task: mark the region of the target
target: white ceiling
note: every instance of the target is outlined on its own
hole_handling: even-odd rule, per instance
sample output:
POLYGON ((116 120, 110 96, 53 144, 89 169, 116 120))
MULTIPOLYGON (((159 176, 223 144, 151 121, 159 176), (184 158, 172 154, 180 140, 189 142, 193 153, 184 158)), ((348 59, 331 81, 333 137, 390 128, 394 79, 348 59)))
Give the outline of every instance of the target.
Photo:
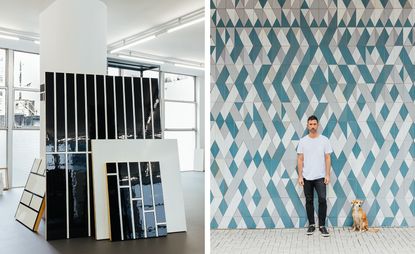
MULTIPOLYGON (((141 0, 101 0, 107 4, 108 12, 108 30, 107 39, 109 44, 174 19, 198 9, 204 7, 204 0, 155 0, 151 1, 141 0)), ((139 45, 132 49, 144 53, 158 56, 169 57, 200 62, 204 63, 204 26, 202 22, 198 24, 188 27, 170 34, 164 34, 153 40, 139 45)), ((39 22, 38 17, 42 10, 54 1, 52 0, 0 0, 0 27, 27 32, 39 33, 39 22)))

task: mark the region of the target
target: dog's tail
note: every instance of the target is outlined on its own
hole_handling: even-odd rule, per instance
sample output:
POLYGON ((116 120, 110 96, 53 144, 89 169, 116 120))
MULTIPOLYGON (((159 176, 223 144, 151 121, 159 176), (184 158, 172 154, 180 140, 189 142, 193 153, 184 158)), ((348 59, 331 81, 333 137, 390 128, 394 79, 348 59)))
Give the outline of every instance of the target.
POLYGON ((380 231, 380 229, 378 228, 370 228, 366 231, 368 232, 372 232, 375 233, 380 231))

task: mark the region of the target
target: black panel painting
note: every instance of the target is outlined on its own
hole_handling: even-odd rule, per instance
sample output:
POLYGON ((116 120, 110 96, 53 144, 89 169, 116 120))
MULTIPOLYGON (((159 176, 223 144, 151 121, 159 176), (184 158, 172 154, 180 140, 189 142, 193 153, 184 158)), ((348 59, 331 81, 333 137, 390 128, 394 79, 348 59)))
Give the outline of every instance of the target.
POLYGON ((93 170, 92 165, 92 156, 89 154, 87 154, 88 164, 89 180, 89 187, 90 199, 89 204, 90 214, 89 219, 90 217, 90 229, 92 237, 94 234, 95 236, 95 218, 94 213, 95 215, 94 205, 94 201, 93 196, 94 198, 93 191, 93 179, 92 175, 93 170))
POLYGON ((131 184, 132 194, 132 198, 140 198, 142 197, 141 192, 141 185, 139 168, 138 163, 134 162, 135 163, 129 163, 130 169, 131 184))
POLYGON ((143 116, 143 108, 142 103, 143 105, 142 94, 142 89, 141 78, 134 77, 133 79, 134 93, 135 120, 136 132, 136 139, 142 139, 143 137, 143 121, 144 123, 143 116))
POLYGON ((153 193, 151 183, 151 179, 149 163, 147 162, 141 162, 140 164, 143 193, 144 209, 145 211, 154 209, 153 202, 153 193))
POLYGON ((56 73, 56 112, 56 127, 57 147, 57 151, 60 152, 65 152, 66 150, 66 140, 65 133, 66 129, 65 114, 65 95, 64 74, 62 73, 56 73))
POLYGON ((88 204, 87 193, 88 189, 87 187, 86 154, 68 154, 68 162, 67 166, 68 170, 68 182, 69 210, 69 223, 70 227, 69 236, 70 238, 79 237, 84 237, 88 236, 88 204))
POLYGON ((55 91, 54 86, 54 80, 55 76, 54 73, 47 72, 45 76, 46 86, 45 84, 46 92, 46 127, 46 152, 55 152, 55 131, 54 104, 54 100, 55 96, 54 95, 55 91))
POLYGON ((106 132, 105 111, 105 104, 104 93, 105 89, 104 84, 104 77, 100 75, 96 75, 96 88, 97 104, 96 102, 97 108, 97 117, 96 121, 98 122, 97 126, 99 126, 97 130, 98 139, 105 139, 106 137, 106 132))
POLYGON ((161 139, 162 137, 161 127, 160 114, 160 106, 159 93, 158 80, 156 79, 151 79, 152 90, 152 94, 153 114, 153 118, 152 116, 153 121, 154 129, 153 127, 154 134, 154 138, 157 139, 161 139))
POLYGON ((152 133, 152 129, 151 110, 151 92, 149 79, 144 79, 142 80, 143 92, 143 100, 144 108, 143 113, 144 111, 145 129, 145 139, 152 139, 153 134, 152 133))
POLYGON ((122 216, 123 220, 123 234, 124 240, 127 240, 134 239, 133 230, 132 226, 133 227, 131 218, 132 218, 130 202, 130 196, 129 189, 127 188, 120 188, 121 209, 122 216))
MULTIPOLYGON (((98 75, 80 74, 45 73, 46 133, 47 170, 46 177, 47 187, 46 194, 47 226, 47 240, 90 236, 94 236, 95 232, 93 193, 91 149, 91 139, 148 139, 161 137, 160 132, 159 92, 157 79, 139 78, 128 78, 98 75)), ((123 199, 117 200, 119 207, 118 212, 123 211, 124 216, 129 217, 129 222, 125 225, 118 220, 119 226, 117 235, 125 239, 145 238, 151 236, 160 229, 159 237, 165 226, 165 218, 159 215, 159 210, 164 210, 164 204, 154 192, 160 191, 158 173, 152 177, 150 168, 146 162, 142 170, 138 162, 132 163, 121 163, 109 172, 118 173, 119 180, 114 176, 118 188, 122 186, 123 199), (145 220, 146 216, 161 222, 145 226, 145 220), (157 201, 153 204, 153 195, 157 201)))
POLYGON ((111 76, 106 76, 106 98, 107 118, 107 134, 108 139, 115 139, 116 135, 115 128, 115 121, 114 100, 114 92, 113 77, 111 76))
POLYGON ((84 75, 82 74, 77 74, 76 77, 76 89, 77 123, 77 135, 78 151, 86 151, 86 132, 85 111, 85 82, 84 75))
POLYGON ((118 139, 123 139, 125 136, 125 132, 124 111, 124 99, 123 92, 124 94, 123 87, 123 82, 122 77, 115 77, 116 98, 116 113, 117 119, 116 117, 117 125, 117 135, 118 139))
POLYGON ((88 134, 88 150, 90 151, 91 147, 90 140, 92 139, 96 139, 96 133, 95 104, 96 106, 95 97, 95 79, 94 75, 86 75, 87 97, 87 106, 88 130, 87 128, 88 134))
POLYGON ((74 78, 74 74, 66 74, 66 97, 67 103, 66 101, 67 109, 67 148, 68 152, 75 151, 76 151, 76 139, 75 118, 75 93, 74 78))
POLYGON ((47 203, 46 212, 47 216, 46 231, 47 229, 46 238, 47 240, 62 239, 67 237, 66 195, 66 186, 65 163, 65 154, 54 154, 52 155, 47 155, 46 158, 46 183, 47 203))
POLYGON ((134 200, 133 203, 134 223, 135 224, 134 226, 136 234, 136 238, 144 238, 145 236, 145 232, 144 234, 145 229, 144 220, 144 214, 143 205, 141 200, 134 200))
POLYGON ((127 186, 129 185, 129 181, 128 172, 127 163, 118 163, 119 181, 119 185, 122 186, 127 186))
POLYGON ((125 162, 107 163, 108 194, 109 202, 111 240, 114 241, 164 236, 167 234, 161 178, 159 162, 129 162, 127 167, 125 162), (115 185, 117 175, 113 172, 117 169, 119 178, 118 185, 115 185), (119 200, 117 195, 119 192, 119 200))
POLYGON ((133 99, 132 82, 132 78, 130 77, 124 77, 125 95, 125 106, 126 110, 125 112, 127 128, 127 138, 130 139, 134 139, 134 114, 133 99))
POLYGON ((111 175, 113 176, 108 176, 107 180, 108 186, 108 198, 109 202, 110 226, 111 230, 110 231, 110 239, 113 241, 118 241, 122 240, 121 237, 120 215, 119 210, 119 200, 118 196, 117 177, 116 175, 111 175))
POLYGON ((154 200, 156 216, 157 220, 159 223, 164 222, 166 222, 165 213, 163 194, 163 190, 161 180, 161 175, 159 163, 151 162, 152 180, 153 186, 154 200))

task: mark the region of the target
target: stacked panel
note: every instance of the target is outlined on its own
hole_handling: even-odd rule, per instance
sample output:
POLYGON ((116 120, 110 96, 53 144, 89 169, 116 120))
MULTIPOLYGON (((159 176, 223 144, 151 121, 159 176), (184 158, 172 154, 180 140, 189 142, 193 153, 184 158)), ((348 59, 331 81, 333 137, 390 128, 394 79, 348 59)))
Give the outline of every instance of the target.
POLYGON ((163 193, 159 162, 119 162, 117 163, 107 163, 107 178, 109 207, 111 240, 115 241, 155 237, 163 236, 167 235, 167 230, 164 206, 163 193))
POLYGON ((47 215, 47 240, 89 236, 94 235, 94 211, 92 189, 91 139, 146 139, 161 138, 161 134, 158 80, 145 78, 119 77, 100 75, 57 73, 47 72, 45 77, 46 123, 46 168, 47 186, 46 191, 47 203, 46 207, 47 215))
POLYGON ((30 172, 17 209, 15 216, 16 220, 18 221, 31 230, 36 232, 38 228, 44 209, 45 183, 45 170, 40 159, 35 159, 30 172))

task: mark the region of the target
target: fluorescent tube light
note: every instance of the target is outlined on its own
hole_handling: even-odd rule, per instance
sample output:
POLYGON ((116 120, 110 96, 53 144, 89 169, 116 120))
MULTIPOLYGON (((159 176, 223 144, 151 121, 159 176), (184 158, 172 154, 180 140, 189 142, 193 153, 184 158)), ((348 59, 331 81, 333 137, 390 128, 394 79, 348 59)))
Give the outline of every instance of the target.
POLYGON ((0 38, 12 40, 21 40, 19 38, 14 36, 4 35, 0 34, 0 38))
POLYGON ((198 19, 197 19, 180 25, 173 28, 167 30, 167 33, 170 33, 184 28, 200 22, 203 21, 204 21, 205 18, 203 17, 198 19))
POLYGON ((187 68, 199 70, 204 70, 204 68, 199 66, 188 65, 180 64, 173 64, 176 65, 174 66, 187 68))
POLYGON ((150 59, 142 58, 133 56, 121 55, 117 55, 121 58, 127 59, 130 60, 138 61, 142 62, 146 62, 158 64, 164 64, 164 62, 162 61, 150 59))
POLYGON ((128 48, 130 48, 141 43, 157 38, 156 37, 155 35, 150 35, 152 36, 146 37, 144 38, 134 42, 127 44, 124 45, 118 48, 114 49, 110 52, 111 54, 122 50, 128 48))

